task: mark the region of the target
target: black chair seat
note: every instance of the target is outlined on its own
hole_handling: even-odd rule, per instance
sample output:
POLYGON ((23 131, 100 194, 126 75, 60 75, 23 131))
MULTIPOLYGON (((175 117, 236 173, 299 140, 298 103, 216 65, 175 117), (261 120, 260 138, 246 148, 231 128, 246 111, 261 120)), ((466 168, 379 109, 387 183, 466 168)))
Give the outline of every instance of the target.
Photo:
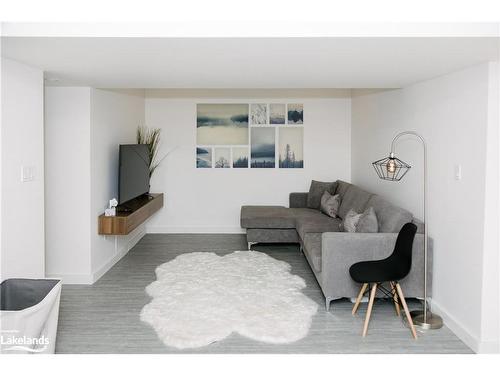
POLYGON ((350 275, 353 280, 358 283, 372 283, 379 282, 377 283, 399 280, 407 276, 396 267, 394 267, 393 262, 385 260, 377 260, 375 261, 369 261, 359 262, 351 266, 349 270, 350 275))

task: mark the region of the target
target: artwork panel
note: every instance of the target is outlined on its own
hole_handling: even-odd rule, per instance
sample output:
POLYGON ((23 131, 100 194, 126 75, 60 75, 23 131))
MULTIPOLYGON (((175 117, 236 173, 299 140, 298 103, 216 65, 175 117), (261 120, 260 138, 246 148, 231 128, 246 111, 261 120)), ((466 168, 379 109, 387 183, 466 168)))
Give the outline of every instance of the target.
POLYGON ((251 128, 251 150, 250 161, 251 168, 275 168, 275 128, 264 127, 266 128, 251 128))
POLYGON ((212 168, 212 149, 210 148, 197 147, 196 150, 196 167, 199 168, 212 168))
POLYGON ((285 124, 286 110, 286 105, 284 104, 274 103, 269 105, 270 109, 269 111, 270 113, 270 124, 275 124, 279 125, 281 124, 285 124))
POLYGON ((249 148, 247 147, 233 147, 232 150, 232 164, 233 168, 248 168, 249 162, 249 148))
POLYGON ((288 104, 287 119, 288 117, 288 124, 295 125, 299 125, 303 124, 303 104, 291 103, 292 104, 288 104))
POLYGON ((217 147, 215 148, 214 157, 215 155, 214 162, 214 167, 217 168, 230 168, 231 152, 230 148, 221 148, 217 147))
POLYGON ((262 125, 267 124, 267 104, 250 104, 250 123, 253 125, 262 125))
POLYGON ((303 143, 303 127, 289 127, 291 128, 279 127, 279 168, 304 168, 303 143))
POLYGON ((248 131, 249 109, 248 104, 197 104, 197 139, 196 141, 198 145, 235 145, 248 144, 248 131))

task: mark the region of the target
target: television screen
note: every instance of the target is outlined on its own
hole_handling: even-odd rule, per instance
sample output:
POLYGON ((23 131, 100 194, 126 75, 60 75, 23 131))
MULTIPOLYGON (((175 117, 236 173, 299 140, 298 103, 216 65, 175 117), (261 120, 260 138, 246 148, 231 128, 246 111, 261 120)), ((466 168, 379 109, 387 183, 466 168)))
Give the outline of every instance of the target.
POLYGON ((147 145, 141 144, 134 144, 130 145, 120 145, 119 160, 119 204, 122 204, 141 195, 149 192, 149 154, 147 145))

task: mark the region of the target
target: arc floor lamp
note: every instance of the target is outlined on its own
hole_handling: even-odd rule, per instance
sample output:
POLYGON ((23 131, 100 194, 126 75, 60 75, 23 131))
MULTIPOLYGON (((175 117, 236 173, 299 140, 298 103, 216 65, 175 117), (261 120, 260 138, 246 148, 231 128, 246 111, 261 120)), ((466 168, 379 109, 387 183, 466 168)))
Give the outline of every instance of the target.
POLYGON ((378 160, 372 163, 373 166, 379 178, 390 181, 399 181, 404 177, 411 167, 410 165, 395 157, 395 145, 399 138, 403 136, 412 136, 417 138, 422 144, 424 153, 423 199, 424 231, 424 297, 423 310, 412 311, 411 314, 414 324, 424 329, 436 329, 441 328, 443 324, 442 319, 439 315, 432 313, 428 307, 427 298, 427 280, 428 274, 427 270, 428 266, 428 228, 427 205, 427 147, 425 139, 419 134, 413 131, 405 131, 396 135, 392 141, 389 157, 378 160))

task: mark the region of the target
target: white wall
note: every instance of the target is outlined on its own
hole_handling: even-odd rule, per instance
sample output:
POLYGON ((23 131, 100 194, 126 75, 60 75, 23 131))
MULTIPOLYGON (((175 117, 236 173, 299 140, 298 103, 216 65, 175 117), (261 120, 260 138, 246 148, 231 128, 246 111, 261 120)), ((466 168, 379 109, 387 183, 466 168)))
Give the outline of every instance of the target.
POLYGON ((158 127, 162 129, 162 145, 160 153, 171 152, 168 157, 154 174, 151 183, 151 192, 164 192, 166 200, 165 208, 153 217, 147 226, 148 232, 191 232, 195 233, 208 232, 242 232, 239 222, 240 206, 249 204, 288 205, 288 193, 295 191, 308 191, 311 179, 330 181, 337 179, 350 180, 350 96, 333 98, 258 98, 219 99, 211 98, 178 98, 146 97, 146 124, 150 127, 158 127), (195 164, 196 126, 196 104, 199 103, 304 102, 304 150, 305 168, 289 170, 271 169, 196 169, 195 164))
MULTIPOLYGON (((305 140, 304 149, 306 166, 305 170, 201 170, 195 168, 196 102, 230 102, 230 99, 185 98, 181 99, 149 98, 145 104, 142 92, 63 87, 47 88, 46 104, 47 186, 47 274, 62 277, 66 283, 92 283, 100 277, 128 251, 146 232, 143 225, 127 236, 101 236, 97 234, 97 218, 103 211, 109 199, 117 196, 118 166, 118 144, 135 143, 136 126, 142 124, 163 129, 163 143, 161 152, 174 150, 153 178, 151 191, 166 192, 166 207, 155 215, 148 224, 149 230, 159 232, 240 232, 239 211, 242 204, 288 204, 288 193, 292 191, 307 191, 311 179, 325 180, 350 179, 350 98, 346 96, 334 98, 295 98, 286 101, 303 102, 305 107, 305 140), (73 214, 62 211, 59 204, 74 197, 90 204, 80 204, 78 225, 69 221, 73 214), (145 123, 145 106, 148 119, 145 123)), ((232 99, 237 102, 277 101, 273 99, 232 99)))
POLYGON ((90 126, 91 122, 90 113, 90 107, 91 89, 87 87, 46 87, 45 92, 45 167, 46 269, 46 274, 60 276, 72 274, 74 279, 86 279, 91 272, 90 255, 90 204, 91 200, 90 189, 91 184, 90 175, 90 126))
POLYGON ((137 242, 144 233, 144 226, 141 226, 127 236, 106 236, 98 235, 97 218, 103 212, 111 198, 118 197, 118 170, 119 144, 127 144, 136 143, 136 131, 138 126, 144 124, 144 97, 142 91, 131 91, 127 92, 119 91, 92 89, 91 102, 91 140, 90 144, 91 150, 91 216, 90 220, 91 226, 90 232, 92 253, 92 271, 96 278, 101 276, 137 242))
POLYGON ((2 189, 1 216, 1 279, 16 277, 44 277, 44 168, 43 121, 43 72, 39 70, 2 57, 2 81, 1 85, 2 102, 1 177, 2 189), (21 166, 31 166, 34 172, 34 181, 21 182, 21 166))
POLYGON ((118 158, 119 144, 135 143, 135 133, 137 126, 144 123, 144 99, 142 92, 102 90, 85 87, 51 87, 46 89, 46 161, 47 171, 46 175, 47 233, 46 241, 47 253, 47 275, 61 277, 65 283, 90 284, 96 281, 124 255, 145 233, 144 224, 127 236, 98 236, 98 216, 103 213, 110 199, 118 195, 118 158))
POLYGON ((500 268, 499 245, 500 228, 499 213, 500 206, 499 197, 500 190, 499 179, 499 170, 500 166, 499 159, 499 108, 500 104, 499 85, 499 62, 489 63, 488 108, 488 119, 486 153, 485 204, 485 216, 483 266, 481 336, 482 340, 480 349, 485 352, 499 352, 500 334, 499 318, 500 314, 500 281, 499 272, 500 268))
POLYGON ((488 123, 489 65, 483 64, 401 89, 372 94, 355 96, 352 102, 352 181, 369 191, 380 194, 395 203, 412 211, 417 217, 422 218, 422 167, 423 161, 421 145, 414 138, 401 139, 396 148, 396 155, 413 166, 407 176, 399 183, 386 182, 378 179, 371 165, 374 160, 387 156, 393 136, 404 130, 416 130, 427 139, 429 163, 428 167, 429 179, 428 202, 430 235, 434 240, 433 305, 445 318, 445 322, 468 344, 476 350, 480 350, 483 339, 482 322, 482 312, 483 257, 485 205, 486 145, 488 123), (462 165, 462 180, 454 180, 455 165, 462 165))

